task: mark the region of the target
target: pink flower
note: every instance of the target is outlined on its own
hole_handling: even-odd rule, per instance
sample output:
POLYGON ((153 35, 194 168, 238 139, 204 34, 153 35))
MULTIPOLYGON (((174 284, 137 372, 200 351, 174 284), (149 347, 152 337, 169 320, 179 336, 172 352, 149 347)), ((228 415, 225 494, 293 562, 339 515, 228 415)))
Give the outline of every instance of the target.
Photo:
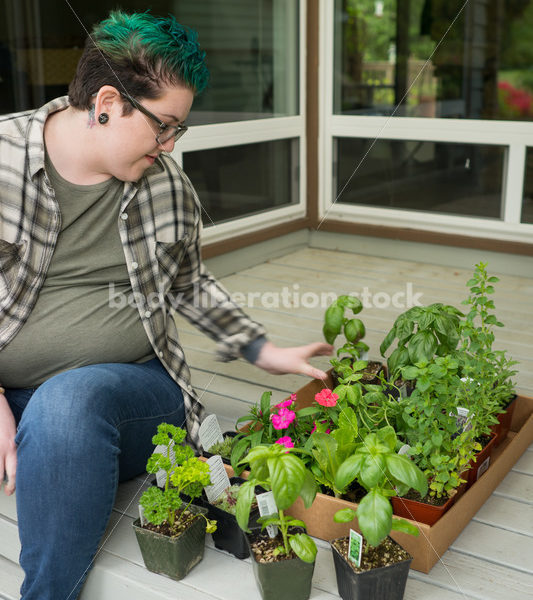
POLYGON ((339 396, 331 391, 331 390, 326 388, 321 391, 315 395, 316 402, 322 406, 327 407, 332 407, 336 405, 339 396))
POLYGON ((277 408, 287 408, 291 406, 296 400, 297 397, 296 394, 291 394, 289 399, 287 399, 274 406, 277 408))
POLYGON ((274 443, 279 444, 280 444, 286 447, 287 448, 293 448, 294 444, 290 436, 285 436, 280 438, 274 443))
POLYGON ((271 417, 272 422, 275 429, 279 430, 287 428, 294 420, 296 415, 295 412, 291 411, 283 407, 279 409, 278 414, 272 414, 271 417))

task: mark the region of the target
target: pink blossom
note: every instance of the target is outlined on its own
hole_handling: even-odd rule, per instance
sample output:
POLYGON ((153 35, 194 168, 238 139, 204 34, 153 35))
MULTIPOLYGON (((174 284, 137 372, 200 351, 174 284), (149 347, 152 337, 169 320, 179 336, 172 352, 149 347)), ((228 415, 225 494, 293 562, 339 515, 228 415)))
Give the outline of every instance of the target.
POLYGON ((272 422, 275 429, 279 430, 287 428, 294 420, 296 415, 295 412, 291 411, 283 407, 279 409, 278 414, 272 414, 271 417, 272 422))
POLYGON ((279 444, 280 444, 286 447, 287 448, 293 448, 294 444, 290 436, 285 436, 280 438, 274 443, 279 444))
POLYGON ((294 393, 290 395, 290 398, 283 401, 278 404, 275 405, 276 408, 287 408, 291 406, 294 402, 296 402, 297 397, 294 393))
POLYGON ((315 395, 316 402, 322 406, 327 407, 332 407, 336 405, 339 396, 331 391, 331 390, 326 388, 321 391, 315 395))

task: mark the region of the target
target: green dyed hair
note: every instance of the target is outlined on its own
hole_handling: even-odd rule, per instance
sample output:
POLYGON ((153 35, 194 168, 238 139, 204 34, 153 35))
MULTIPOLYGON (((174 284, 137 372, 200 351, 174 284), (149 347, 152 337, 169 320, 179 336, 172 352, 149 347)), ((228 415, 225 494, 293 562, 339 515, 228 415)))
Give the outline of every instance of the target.
MULTIPOLYGON (((205 61, 205 53, 200 48, 195 31, 180 25, 172 15, 163 18, 153 16, 147 12, 128 14, 122 11, 112 11, 107 18, 94 26, 91 36, 87 39, 84 51, 78 64, 76 74, 69 87, 69 99, 72 106, 79 109, 90 109, 93 95, 104 85, 112 85, 122 94, 127 94, 138 99, 147 98, 152 99, 160 96, 162 85, 184 85, 197 94, 202 92, 208 84, 209 74, 205 61)), ((124 115, 134 110, 129 103, 124 103, 124 115)))

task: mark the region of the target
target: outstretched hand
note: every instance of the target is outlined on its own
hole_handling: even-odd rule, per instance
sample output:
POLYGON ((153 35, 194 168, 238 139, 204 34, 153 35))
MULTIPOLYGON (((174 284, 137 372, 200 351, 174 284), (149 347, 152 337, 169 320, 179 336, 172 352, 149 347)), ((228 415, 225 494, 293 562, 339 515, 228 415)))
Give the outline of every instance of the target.
POLYGON ((302 346, 284 348, 278 347, 270 342, 266 342, 263 346, 255 363, 255 365, 272 374, 282 374, 293 373, 306 375, 312 378, 320 379, 324 380, 327 376, 325 372, 310 365, 308 361, 311 357, 316 356, 330 355, 333 351, 333 346, 323 342, 317 342, 302 346))

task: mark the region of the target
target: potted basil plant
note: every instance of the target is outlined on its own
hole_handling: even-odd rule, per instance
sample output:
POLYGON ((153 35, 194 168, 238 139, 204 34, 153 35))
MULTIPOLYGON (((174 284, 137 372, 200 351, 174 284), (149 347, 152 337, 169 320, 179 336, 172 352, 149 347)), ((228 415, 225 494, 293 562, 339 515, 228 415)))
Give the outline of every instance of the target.
POLYGON ((427 491, 427 481, 420 469, 407 457, 396 452, 398 442, 394 429, 390 425, 367 435, 352 454, 340 466, 336 475, 336 486, 342 490, 355 480, 368 491, 355 510, 349 508, 338 511, 334 517, 335 522, 346 523, 357 517, 358 526, 364 540, 358 557, 359 567, 350 558, 350 537, 339 538, 331 542, 339 593, 343 600, 399 600, 403 598, 409 568, 412 558, 402 547, 389 537, 391 530, 401 531, 413 535, 419 535, 418 527, 409 522, 399 518, 394 519, 390 498, 396 495, 397 491, 403 493, 412 488, 424 496, 427 491))
POLYGON ((205 533, 216 531, 216 522, 206 518, 207 509, 192 505, 192 500, 200 496, 204 486, 210 484, 209 466, 194 455, 192 448, 182 445, 187 431, 173 425, 162 423, 158 426, 157 434, 152 438, 153 445, 165 447, 164 453, 153 453, 147 461, 147 472, 152 473, 165 472, 165 482, 164 489, 152 486, 144 492, 140 499, 143 515, 143 523, 140 518, 134 521, 133 526, 145 565, 151 571, 164 574, 175 580, 180 580, 203 558, 205 543, 205 533), (179 493, 186 493, 191 500, 187 503, 183 503, 179 493))
POLYGON ((305 600, 309 597, 317 549, 313 540, 304 531, 305 523, 286 514, 286 511, 300 496, 308 509, 312 504, 317 492, 317 485, 311 472, 306 469, 304 462, 289 449, 279 444, 268 446, 259 446, 252 448, 245 459, 251 468, 248 480, 241 485, 237 502, 236 515, 239 526, 247 533, 255 578, 263 600, 305 600), (255 486, 260 486, 272 494, 275 505, 272 513, 259 519, 263 529, 248 530, 250 511, 255 495, 255 486), (272 527, 277 528, 278 534, 272 538, 264 530, 272 532, 272 527))

